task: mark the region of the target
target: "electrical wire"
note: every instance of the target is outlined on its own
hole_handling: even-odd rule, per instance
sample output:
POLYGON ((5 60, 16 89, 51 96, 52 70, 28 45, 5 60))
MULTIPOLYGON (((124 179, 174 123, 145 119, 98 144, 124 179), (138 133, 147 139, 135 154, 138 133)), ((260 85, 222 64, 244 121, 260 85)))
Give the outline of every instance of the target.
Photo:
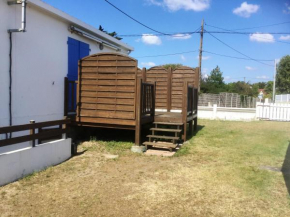
MULTIPOLYGON (((280 34, 278 33, 259 33, 255 32, 257 33, 241 32, 237 32, 233 30, 226 29, 219 27, 215 27, 217 26, 210 25, 206 23, 205 24, 205 25, 210 27, 222 30, 229 32, 229 34, 242 34, 249 35, 260 34, 258 35, 267 34, 280 34)), ((273 39, 266 38, 257 36, 255 36, 255 38, 259 38, 270 41, 273 41, 273 39)), ((280 40, 275 40, 280 43, 290 44, 289 42, 285 42, 280 40)), ((285 34, 290 34, 288 33, 282 33, 285 34)))
MULTIPOLYGON (((236 59, 247 60, 251 60, 253 59, 240 57, 226 55, 222 54, 215 53, 210 51, 203 50, 203 52, 219 56, 230 58, 236 59)), ((269 61, 273 62, 273 60, 260 59, 256 59, 256 60, 261 61, 265 62, 263 61, 267 61, 271 62, 269 61)))
POLYGON ((167 34, 154 29, 142 23, 126 13, 126 12, 123 11, 113 4, 107 0, 103 0, 105 1, 110 5, 125 15, 134 21, 146 28, 151 30, 155 32, 163 35, 167 35, 167 34))
POLYGON ((146 35, 159 36, 167 36, 176 37, 174 38, 182 37, 180 38, 187 36, 187 35, 191 35, 196 33, 200 33, 200 31, 198 31, 202 28, 200 27, 198 27, 195 31, 191 32, 185 32, 173 33, 169 33, 165 35, 163 34, 145 33, 147 34, 127 34, 119 35, 117 36, 124 37, 138 37, 146 35))
MULTIPOLYGON (((252 27, 242 28, 236 29, 232 29, 232 31, 240 30, 244 30, 251 29, 260 28, 272 26, 280 25, 290 23, 290 21, 286 21, 286 22, 279 23, 267 25, 252 27)), ((209 24, 208 26, 210 26, 209 24)))
MULTIPOLYGON (((180 34, 184 35, 188 34, 192 35, 193 34, 201 33, 201 31, 198 31, 194 32, 182 32, 176 33, 158 34, 150 33, 136 34, 121 34, 117 36, 124 37, 139 37, 144 35, 145 34, 149 34, 155 36, 170 36, 177 37, 174 35, 180 34)), ((236 32, 228 30, 224 30, 226 31, 209 31, 206 33, 220 34, 227 34, 248 35, 257 34, 257 32, 236 32)), ((277 35, 285 35, 290 34, 290 32, 259 32, 260 35, 268 34, 277 35)), ((279 41, 278 39, 279 42, 290 44, 287 42, 279 41)), ((183 37, 185 36, 181 36, 179 37, 183 37)), ((205 33, 207 32, 203 32, 205 33)))
POLYGON ((273 65, 267 64, 255 59, 254 59, 247 55, 241 52, 227 44, 213 35, 211 33, 207 32, 208 31, 204 29, 204 31, 210 34, 210 35, 221 43, 233 50, 238 53, 252 60, 261 64, 266 65, 271 67, 275 67, 273 65))

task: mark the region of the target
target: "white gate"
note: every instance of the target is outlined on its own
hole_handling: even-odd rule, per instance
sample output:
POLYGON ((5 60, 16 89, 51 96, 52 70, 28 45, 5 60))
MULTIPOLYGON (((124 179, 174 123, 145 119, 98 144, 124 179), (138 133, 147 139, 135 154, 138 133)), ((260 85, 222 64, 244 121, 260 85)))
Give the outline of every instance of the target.
POLYGON ((290 104, 286 104, 270 103, 257 103, 256 110, 256 117, 260 119, 268 120, 283 121, 290 121, 290 104))

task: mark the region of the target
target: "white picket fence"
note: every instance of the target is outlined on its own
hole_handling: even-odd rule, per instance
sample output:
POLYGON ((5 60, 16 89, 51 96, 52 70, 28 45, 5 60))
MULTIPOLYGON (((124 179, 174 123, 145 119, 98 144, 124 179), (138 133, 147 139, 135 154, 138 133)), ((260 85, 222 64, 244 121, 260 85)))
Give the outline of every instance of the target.
POLYGON ((269 103, 268 103, 257 103, 256 108, 256 118, 261 119, 267 120, 284 121, 290 121, 290 104, 269 103))

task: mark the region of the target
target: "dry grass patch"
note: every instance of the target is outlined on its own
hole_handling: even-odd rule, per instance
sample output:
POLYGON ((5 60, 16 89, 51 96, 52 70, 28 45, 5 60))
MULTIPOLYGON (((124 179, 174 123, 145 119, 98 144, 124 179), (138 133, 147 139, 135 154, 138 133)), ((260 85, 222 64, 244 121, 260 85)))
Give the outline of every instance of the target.
POLYGON ((284 178, 281 172, 259 169, 263 166, 281 167, 285 160, 285 154, 289 144, 290 136, 290 123, 266 122, 237 122, 207 121, 203 120, 198 123, 203 127, 176 156, 169 158, 153 156, 147 156, 131 153, 128 148, 133 144, 129 142, 101 141, 95 141, 85 142, 79 146, 79 151, 83 153, 57 166, 49 168, 42 172, 36 173, 19 181, 0 188, 0 210, 1 216, 288 216, 290 212, 290 200, 284 178), (108 159, 102 154, 117 154, 120 158, 108 159))

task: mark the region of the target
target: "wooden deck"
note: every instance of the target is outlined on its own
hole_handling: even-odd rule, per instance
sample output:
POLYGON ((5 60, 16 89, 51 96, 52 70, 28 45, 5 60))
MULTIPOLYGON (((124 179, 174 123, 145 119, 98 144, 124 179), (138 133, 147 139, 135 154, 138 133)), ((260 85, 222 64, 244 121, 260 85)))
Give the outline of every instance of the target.
POLYGON ((79 66, 78 81, 69 81, 66 77, 65 82, 65 101, 64 112, 65 116, 74 115, 73 123, 79 126, 81 126, 124 129, 135 130, 135 145, 141 145, 140 137, 142 125, 159 122, 161 127, 170 123, 182 128, 182 138, 186 141, 187 123, 192 132, 192 122, 197 123, 198 83, 198 68, 180 67, 174 70, 161 67, 154 67, 148 70, 144 69, 141 70, 137 68, 137 60, 122 54, 114 53, 102 53, 92 55, 84 58, 79 61, 79 66), (170 112, 172 109, 181 111, 179 113, 175 112, 170 112), (158 112, 159 108, 168 112, 158 112), (76 92, 76 101, 74 96, 76 92))

